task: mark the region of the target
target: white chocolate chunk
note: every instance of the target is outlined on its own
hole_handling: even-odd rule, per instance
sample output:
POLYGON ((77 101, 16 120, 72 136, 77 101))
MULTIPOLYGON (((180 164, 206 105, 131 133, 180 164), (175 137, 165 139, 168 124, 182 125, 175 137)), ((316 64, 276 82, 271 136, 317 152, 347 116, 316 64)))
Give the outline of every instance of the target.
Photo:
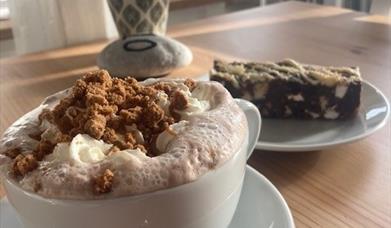
POLYGON ((313 112, 311 112, 307 110, 305 110, 307 114, 308 113, 313 119, 316 119, 320 117, 320 114, 313 112))
POLYGON ((320 104, 321 108, 321 110, 326 110, 327 104, 328 106, 328 101, 326 97, 322 96, 320 96, 319 99, 320 104))
POLYGON ((248 100, 253 100, 253 98, 249 92, 247 91, 245 91, 242 97, 243 99, 248 100))
POLYGON ((292 114, 292 110, 287 106, 285 106, 285 114, 284 112, 285 116, 290 116, 292 114))
POLYGON ((299 102, 300 101, 304 101, 304 98, 300 93, 295 95, 291 94, 287 96, 288 100, 291 100, 299 102))
POLYGON ((347 91, 348 87, 343 85, 338 85, 335 90, 335 96, 338 98, 343 98, 345 95, 347 91))
POLYGON ((259 83, 255 85, 254 92, 254 99, 260 99, 264 98, 264 97, 268 90, 268 83, 259 83))
POLYGON ((339 115, 340 114, 333 109, 329 109, 325 112, 324 117, 324 118, 329 119, 337 119, 339 115))

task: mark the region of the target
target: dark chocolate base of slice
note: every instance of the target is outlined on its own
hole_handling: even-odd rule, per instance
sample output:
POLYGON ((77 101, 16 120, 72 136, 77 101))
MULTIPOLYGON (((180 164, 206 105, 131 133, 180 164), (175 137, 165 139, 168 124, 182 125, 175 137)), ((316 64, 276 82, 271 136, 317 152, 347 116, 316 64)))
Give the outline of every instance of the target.
POLYGON ((245 85, 242 83, 239 88, 235 87, 231 82, 220 77, 216 77, 212 75, 211 80, 217 81, 223 84, 234 98, 246 98, 255 104, 260 110, 262 117, 269 118, 290 118, 313 119, 346 119, 356 114, 360 105, 361 83, 360 81, 353 82, 347 85, 346 93, 341 98, 336 96, 336 88, 322 85, 315 85, 305 84, 295 81, 288 81, 279 79, 268 82, 256 82, 259 83, 268 83, 268 89, 262 99, 248 98, 248 94, 252 95, 256 94, 254 83, 245 85), (247 97, 243 95, 247 92, 247 97))

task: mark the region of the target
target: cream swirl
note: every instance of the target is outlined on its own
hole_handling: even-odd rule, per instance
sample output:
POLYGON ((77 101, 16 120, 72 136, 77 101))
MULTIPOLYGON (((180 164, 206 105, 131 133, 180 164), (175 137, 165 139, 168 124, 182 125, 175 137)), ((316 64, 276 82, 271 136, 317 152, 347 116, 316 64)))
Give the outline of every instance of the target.
POLYGON ((88 165, 102 161, 106 159, 118 164, 120 164, 129 161, 137 161, 143 158, 148 157, 139 149, 128 149, 114 152, 110 154, 110 150, 114 145, 106 143, 101 140, 97 140, 93 138, 86 134, 79 134, 74 137, 70 143, 59 143, 55 148, 52 154, 49 155, 44 159, 49 162, 67 162, 72 164, 83 165, 88 165))
POLYGON ((175 123, 169 126, 170 127, 158 135, 156 142, 156 147, 160 153, 164 152, 165 151, 167 146, 176 136, 182 132, 184 132, 188 126, 189 122, 185 120, 182 120, 182 121, 175 123))
POLYGON ((60 143, 56 145, 52 154, 48 155, 46 158, 47 161, 54 161, 75 163, 82 164, 86 164, 98 162, 104 159, 109 151, 113 145, 104 143, 102 140, 97 140, 93 138, 86 134, 79 134, 74 137, 70 143, 60 143))

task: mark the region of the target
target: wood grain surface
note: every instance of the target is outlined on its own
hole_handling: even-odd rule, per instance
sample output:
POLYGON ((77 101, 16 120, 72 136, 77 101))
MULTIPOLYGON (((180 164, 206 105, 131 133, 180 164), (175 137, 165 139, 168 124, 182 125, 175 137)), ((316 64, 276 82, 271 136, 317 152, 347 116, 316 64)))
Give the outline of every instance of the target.
MULTIPOLYGON (((169 35, 187 44, 194 52, 194 61, 190 66, 175 72, 168 77, 195 77, 207 73, 211 66, 214 58, 245 60, 278 60, 288 57, 309 63, 342 66, 360 66, 364 78, 380 89, 390 98, 391 92, 391 32, 390 19, 379 16, 373 16, 342 9, 294 2, 288 2, 261 8, 257 8, 236 13, 215 17, 170 28, 169 35)), ((364 140, 326 150, 302 153, 285 153, 265 151, 255 151, 249 163, 272 181, 286 199, 292 211, 297 227, 391 227, 391 165, 390 122, 384 128, 364 140)), ((97 53, 106 45, 107 41, 94 43, 47 52, 0 60, 0 134, 20 116, 39 104, 44 97, 68 87, 85 72, 96 68, 95 63, 97 53)))

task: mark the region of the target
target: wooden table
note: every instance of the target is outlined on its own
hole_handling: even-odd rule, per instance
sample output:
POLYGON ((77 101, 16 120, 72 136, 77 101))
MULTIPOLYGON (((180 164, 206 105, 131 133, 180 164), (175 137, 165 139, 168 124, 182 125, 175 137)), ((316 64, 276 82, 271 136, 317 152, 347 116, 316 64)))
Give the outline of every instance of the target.
MULTIPOLYGON (((256 60, 278 60, 288 57, 310 63, 330 65, 359 65, 364 78, 372 83, 390 97, 391 31, 390 21, 380 16, 371 16, 343 9, 292 2, 288 2, 217 17, 169 28, 169 35, 189 45, 195 55, 192 65, 176 72, 171 76, 180 76, 195 77, 206 73, 211 67, 213 58, 256 60)), ((391 186, 390 123, 386 127, 366 139, 347 145, 339 146, 328 150, 303 153, 283 153, 263 151, 256 151, 248 162, 273 182, 288 202, 293 214, 297 227, 391 227, 391 186)), ((97 53, 106 45, 107 41, 8 59, 0 60, 0 96, 1 100, 0 133, 20 116, 40 103, 43 98, 55 92, 70 86, 83 73, 96 68, 95 61, 97 53)))

